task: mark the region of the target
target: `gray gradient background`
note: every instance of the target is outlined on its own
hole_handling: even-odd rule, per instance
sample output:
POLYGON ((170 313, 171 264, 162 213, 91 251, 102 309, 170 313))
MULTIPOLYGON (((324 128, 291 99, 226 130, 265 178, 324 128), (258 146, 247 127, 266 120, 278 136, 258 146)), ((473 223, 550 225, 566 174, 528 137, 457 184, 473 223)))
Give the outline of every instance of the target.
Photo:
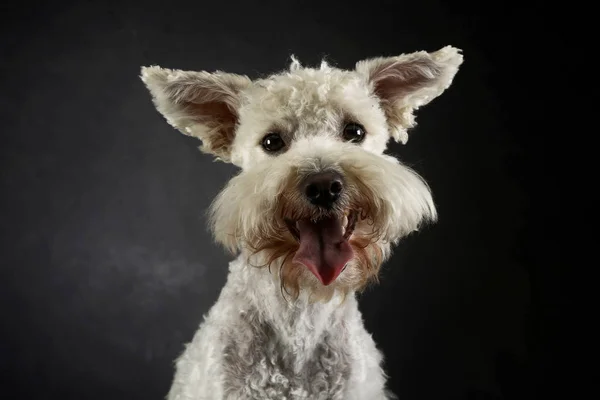
MULTIPOLYGON (((553 267, 559 256, 537 251, 552 246, 552 239, 541 244, 542 218, 531 209, 544 149, 518 119, 537 118, 535 106, 512 101, 523 78, 513 61, 544 34, 544 41, 562 46, 543 26, 530 30, 533 6, 485 6, 428 0, 416 2, 386 2, 342 3, 290 1, 274 2, 184 2, 82 1, 6 3, 2 6, 0 78, 1 159, 0 170, 0 311, 3 318, 0 341, 0 363, 3 392, 20 399, 161 399, 167 392, 173 372, 173 362, 224 285, 229 255, 212 243, 204 213, 213 198, 236 170, 197 151, 198 142, 175 131, 156 112, 138 75, 140 65, 158 64, 169 68, 219 70, 258 76, 287 67, 291 53, 307 64, 317 64, 323 56, 342 68, 351 68, 358 59, 453 45, 464 49, 465 61, 451 89, 418 113, 418 121, 407 146, 392 145, 391 152, 420 172, 432 186, 441 221, 402 243, 382 271, 382 283, 363 294, 360 301, 366 324, 386 356, 391 388, 403 399, 531 399, 543 389, 556 392, 549 353, 558 333, 551 327, 557 280, 553 267)), ((537 90, 535 80, 526 90, 537 90)))

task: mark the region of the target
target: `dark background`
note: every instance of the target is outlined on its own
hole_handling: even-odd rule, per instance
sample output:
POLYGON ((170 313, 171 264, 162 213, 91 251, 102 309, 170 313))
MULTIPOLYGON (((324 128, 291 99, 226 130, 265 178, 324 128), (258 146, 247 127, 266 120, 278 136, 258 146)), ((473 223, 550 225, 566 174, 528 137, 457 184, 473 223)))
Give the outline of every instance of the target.
POLYGON ((360 58, 439 48, 449 44, 464 49, 465 60, 450 90, 418 113, 418 124, 406 146, 392 145, 391 151, 422 174, 432 186, 441 221, 402 243, 383 270, 382 283, 360 296, 365 323, 384 352, 392 390, 402 399, 531 399, 560 394, 566 378, 557 366, 563 351, 559 317, 562 313, 559 243, 549 232, 547 213, 558 204, 555 196, 538 201, 540 190, 550 180, 545 173, 553 129, 541 128, 549 111, 541 104, 560 88, 547 89, 539 59, 568 45, 555 31, 541 3, 444 2, 431 0, 378 2, 236 1, 137 2, 123 1, 4 2, 0 7, 0 196, 0 364, 3 393, 19 399, 160 399, 166 396, 174 370, 173 361, 191 337, 225 281, 228 256, 211 241, 204 214, 211 200, 236 170, 232 166, 214 162, 196 149, 199 143, 176 132, 156 112, 138 75, 140 66, 155 64, 170 68, 220 70, 258 76, 286 68, 293 53, 305 64, 317 65, 324 56, 339 67, 351 68, 360 58))

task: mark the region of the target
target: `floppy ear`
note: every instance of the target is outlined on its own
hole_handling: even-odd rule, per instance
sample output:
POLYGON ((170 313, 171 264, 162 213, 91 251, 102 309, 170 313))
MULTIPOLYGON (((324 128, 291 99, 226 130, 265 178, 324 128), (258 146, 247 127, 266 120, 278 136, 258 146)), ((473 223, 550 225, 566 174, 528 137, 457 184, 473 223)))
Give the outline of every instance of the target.
POLYGON ((156 66, 141 68, 141 78, 152 95, 155 106, 171 125, 186 135, 196 137, 202 141, 201 150, 216 156, 224 161, 229 161, 232 144, 238 119, 238 112, 240 105, 240 92, 252 83, 248 77, 220 72, 212 73, 164 69, 156 66))
POLYGON ((407 130, 416 125, 414 111, 440 95, 443 91, 449 87, 463 60, 461 50, 448 46, 435 52, 429 53, 422 51, 395 57, 367 59, 356 63, 356 71, 367 79, 374 94, 378 97, 387 118, 391 135, 395 140, 404 143, 408 140, 407 130))

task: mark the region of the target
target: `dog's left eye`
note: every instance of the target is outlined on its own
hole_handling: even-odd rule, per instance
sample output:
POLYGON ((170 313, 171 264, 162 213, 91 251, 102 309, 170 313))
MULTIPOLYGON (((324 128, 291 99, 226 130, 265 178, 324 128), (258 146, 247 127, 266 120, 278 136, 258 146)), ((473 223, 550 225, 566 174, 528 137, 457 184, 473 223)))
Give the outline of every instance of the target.
POLYGON ((345 140, 354 143, 359 143, 363 141, 366 135, 365 129, 362 125, 355 123, 347 123, 344 128, 342 135, 345 140))
POLYGON ((262 147, 268 152, 277 152, 285 147, 285 143, 280 135, 276 133, 269 133, 263 138, 262 143, 262 147))

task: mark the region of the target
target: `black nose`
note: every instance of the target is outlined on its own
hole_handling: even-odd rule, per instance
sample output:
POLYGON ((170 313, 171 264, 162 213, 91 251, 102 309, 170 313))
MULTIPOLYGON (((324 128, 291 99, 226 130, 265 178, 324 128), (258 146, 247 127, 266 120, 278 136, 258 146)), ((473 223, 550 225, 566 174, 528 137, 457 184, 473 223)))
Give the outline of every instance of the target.
POLYGON ((312 204, 325 208, 331 208, 339 198, 343 190, 343 185, 341 175, 336 172, 330 171, 322 172, 311 175, 304 180, 304 192, 307 198, 312 204))

